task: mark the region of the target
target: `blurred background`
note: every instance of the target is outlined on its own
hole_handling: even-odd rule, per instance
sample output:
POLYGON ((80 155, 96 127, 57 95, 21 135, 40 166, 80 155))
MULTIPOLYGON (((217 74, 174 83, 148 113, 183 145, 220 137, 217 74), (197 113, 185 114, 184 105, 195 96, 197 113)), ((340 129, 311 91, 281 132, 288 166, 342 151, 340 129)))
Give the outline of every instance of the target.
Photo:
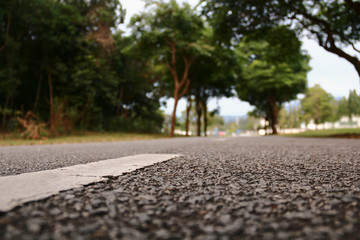
POLYGON ((167 135, 223 136, 281 134, 299 134, 309 130, 342 129, 342 133, 356 134, 360 128, 359 63, 360 3, 351 0, 341 1, 289 1, 285 4, 281 1, 254 1, 206 0, 202 1, 78 0, 37 0, 31 1, 9 0, 0 2, 0 126, 2 138, 44 139, 83 134, 112 133, 147 133, 167 135))

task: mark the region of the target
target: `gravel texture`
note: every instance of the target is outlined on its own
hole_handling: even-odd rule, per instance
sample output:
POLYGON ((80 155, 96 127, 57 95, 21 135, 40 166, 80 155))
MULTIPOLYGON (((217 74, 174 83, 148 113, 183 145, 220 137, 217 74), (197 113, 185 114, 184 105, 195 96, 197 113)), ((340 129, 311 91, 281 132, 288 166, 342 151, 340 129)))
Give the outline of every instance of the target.
MULTIPOLYGON (((360 233, 360 140, 283 138, 279 137, 265 137, 261 138, 195 139, 186 140, 150 141, 139 152, 151 149, 155 152, 181 153, 185 156, 116 177, 110 177, 107 181, 68 191, 41 201, 29 203, 12 211, 0 214, 0 239, 210 239, 359 239, 360 233)), ((11 172, 20 168, 10 168, 6 173, 11 172)), ((116 155, 117 149, 111 153, 116 155)))

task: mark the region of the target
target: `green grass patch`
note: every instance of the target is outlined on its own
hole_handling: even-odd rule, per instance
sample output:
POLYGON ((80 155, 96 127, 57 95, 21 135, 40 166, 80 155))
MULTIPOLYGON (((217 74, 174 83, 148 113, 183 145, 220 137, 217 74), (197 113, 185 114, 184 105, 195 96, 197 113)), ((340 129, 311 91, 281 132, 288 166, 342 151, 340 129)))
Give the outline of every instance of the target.
POLYGON ((77 143, 98 142, 105 142, 122 141, 145 140, 165 138, 169 137, 168 135, 160 134, 151 134, 129 133, 109 133, 87 132, 78 132, 71 135, 61 136, 39 140, 27 140, 13 134, 0 134, 0 146, 25 145, 56 144, 77 143))
POLYGON ((303 137, 319 137, 338 138, 360 138, 360 128, 350 128, 348 129, 336 129, 316 130, 309 130, 302 133, 296 134, 284 134, 283 136, 303 137))

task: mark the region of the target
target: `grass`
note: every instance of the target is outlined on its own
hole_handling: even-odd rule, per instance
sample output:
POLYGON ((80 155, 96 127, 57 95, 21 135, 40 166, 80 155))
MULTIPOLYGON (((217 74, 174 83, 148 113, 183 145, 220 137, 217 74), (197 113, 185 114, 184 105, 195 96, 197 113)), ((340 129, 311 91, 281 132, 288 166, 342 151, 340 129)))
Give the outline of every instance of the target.
POLYGON ((28 145, 54 144, 76 143, 99 142, 125 141, 158 139, 163 138, 168 138, 168 135, 160 134, 151 134, 129 133, 114 133, 82 132, 78 132, 71 135, 61 136, 56 137, 52 138, 48 138, 43 140, 29 140, 23 139, 16 135, 10 133, 2 134, 0 136, 0 146, 28 145))
POLYGON ((296 134, 284 134, 284 136, 303 137, 318 137, 337 138, 360 138, 360 128, 350 128, 348 129, 336 129, 316 130, 309 130, 302 133, 296 134))

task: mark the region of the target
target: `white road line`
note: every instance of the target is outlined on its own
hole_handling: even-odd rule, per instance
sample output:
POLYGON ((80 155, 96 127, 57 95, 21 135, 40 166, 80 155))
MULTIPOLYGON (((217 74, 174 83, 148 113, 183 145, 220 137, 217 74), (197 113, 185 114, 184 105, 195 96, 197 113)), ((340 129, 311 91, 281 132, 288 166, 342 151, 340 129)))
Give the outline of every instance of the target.
POLYGON ((0 211, 4 212, 12 209, 13 208, 26 202, 38 200, 54 195, 62 191, 67 190, 103 180, 105 176, 118 176, 124 173, 128 172, 174 158, 181 155, 167 154, 142 154, 140 155, 130 156, 116 159, 112 159, 96 162, 71 166, 52 170, 48 170, 37 172, 26 173, 18 175, 0 177, 0 211))

